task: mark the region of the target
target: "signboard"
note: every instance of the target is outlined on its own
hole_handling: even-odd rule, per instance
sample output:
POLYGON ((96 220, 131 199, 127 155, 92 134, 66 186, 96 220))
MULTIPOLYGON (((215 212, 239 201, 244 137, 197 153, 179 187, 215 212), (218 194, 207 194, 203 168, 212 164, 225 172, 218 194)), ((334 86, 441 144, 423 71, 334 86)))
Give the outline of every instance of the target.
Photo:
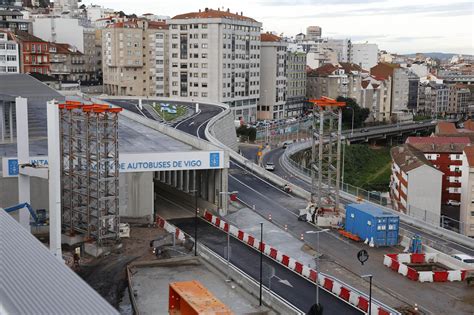
POLYGON ((357 255, 358 260, 360 261, 363 266, 364 264, 367 260, 368 260, 369 256, 366 250, 360 250, 357 255))
MULTIPOLYGON (((128 154, 124 153, 119 155, 119 171, 124 173, 129 172, 167 171, 176 170, 220 169, 225 168, 224 161, 224 155, 223 151, 189 151, 185 152, 150 153, 134 154, 128 154)), ((19 172, 19 167, 17 157, 11 158, 2 158, 3 177, 16 177, 19 172)), ((30 157, 30 163, 40 166, 48 166, 48 160, 47 156, 30 157)), ((110 169, 114 169, 115 165, 110 164, 110 169)))

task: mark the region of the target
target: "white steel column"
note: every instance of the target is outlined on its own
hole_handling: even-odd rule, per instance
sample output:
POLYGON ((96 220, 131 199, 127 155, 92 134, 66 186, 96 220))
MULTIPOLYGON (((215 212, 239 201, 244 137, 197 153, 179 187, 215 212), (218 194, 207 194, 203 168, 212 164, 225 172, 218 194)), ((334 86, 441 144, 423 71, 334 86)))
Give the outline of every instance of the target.
POLYGON ((59 110, 56 101, 51 101, 47 103, 47 128, 48 134, 49 186, 49 212, 50 234, 50 250, 55 257, 62 261, 61 242, 61 198, 60 149, 59 120, 59 110))
MULTIPOLYGON (((20 169, 22 164, 30 164, 29 147, 28 117, 27 99, 20 97, 16 97, 16 119, 17 141, 18 169, 20 169)), ((18 177, 18 183, 19 193, 18 195, 19 203, 31 203, 30 198, 30 177, 19 172, 18 177)), ((24 208, 19 210, 19 223, 29 231, 30 231, 30 215, 28 209, 24 208)), ((10 125, 11 137, 13 134, 13 121, 11 120, 12 110, 10 110, 10 125)))

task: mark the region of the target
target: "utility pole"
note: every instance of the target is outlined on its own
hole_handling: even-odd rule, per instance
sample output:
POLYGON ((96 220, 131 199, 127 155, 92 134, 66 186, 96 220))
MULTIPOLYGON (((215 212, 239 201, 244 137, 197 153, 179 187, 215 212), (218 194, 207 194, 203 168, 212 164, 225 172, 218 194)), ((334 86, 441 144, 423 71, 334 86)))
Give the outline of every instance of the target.
POLYGON ((259 299, 259 305, 262 306, 262 294, 263 282, 262 284, 263 276, 263 245, 262 247, 263 241, 263 222, 260 222, 261 233, 260 244, 260 276, 259 299))
POLYGON ((365 278, 369 278, 369 302, 368 311, 368 315, 371 315, 371 311, 372 307, 371 308, 372 300, 372 281, 373 275, 369 274, 367 275, 363 275, 360 277, 365 278))

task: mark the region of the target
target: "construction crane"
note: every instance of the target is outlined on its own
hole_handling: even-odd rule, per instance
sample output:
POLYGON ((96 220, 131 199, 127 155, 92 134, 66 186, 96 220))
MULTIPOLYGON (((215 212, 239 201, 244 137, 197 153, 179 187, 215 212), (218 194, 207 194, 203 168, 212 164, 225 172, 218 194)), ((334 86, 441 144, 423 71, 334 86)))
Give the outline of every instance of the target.
POLYGON ((31 217, 33 218, 33 222, 29 223, 32 225, 38 226, 42 225, 46 225, 47 220, 46 216, 46 212, 45 209, 39 209, 36 211, 32 208, 30 204, 25 202, 14 206, 9 207, 3 209, 8 213, 12 212, 25 208, 27 208, 30 213, 31 217))

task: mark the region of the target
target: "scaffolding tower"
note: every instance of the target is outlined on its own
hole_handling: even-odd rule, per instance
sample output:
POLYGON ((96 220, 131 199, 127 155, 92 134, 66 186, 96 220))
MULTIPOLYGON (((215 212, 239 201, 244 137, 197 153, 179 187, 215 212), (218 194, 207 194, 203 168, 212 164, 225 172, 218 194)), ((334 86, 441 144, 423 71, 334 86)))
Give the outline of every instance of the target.
POLYGON ((342 108, 347 104, 344 102, 338 102, 333 99, 324 97, 320 99, 309 100, 313 105, 312 148, 311 171, 312 184, 311 201, 314 205, 317 212, 327 210, 338 211, 339 207, 340 166, 341 146, 342 116, 342 108))
POLYGON ((66 104, 60 104, 60 146, 61 152, 62 224, 63 228, 67 234, 74 235, 78 232, 83 234, 86 240, 94 240, 100 245, 107 241, 114 241, 119 239, 119 187, 118 114, 122 109, 97 104, 85 105, 79 102, 67 101, 66 104))

